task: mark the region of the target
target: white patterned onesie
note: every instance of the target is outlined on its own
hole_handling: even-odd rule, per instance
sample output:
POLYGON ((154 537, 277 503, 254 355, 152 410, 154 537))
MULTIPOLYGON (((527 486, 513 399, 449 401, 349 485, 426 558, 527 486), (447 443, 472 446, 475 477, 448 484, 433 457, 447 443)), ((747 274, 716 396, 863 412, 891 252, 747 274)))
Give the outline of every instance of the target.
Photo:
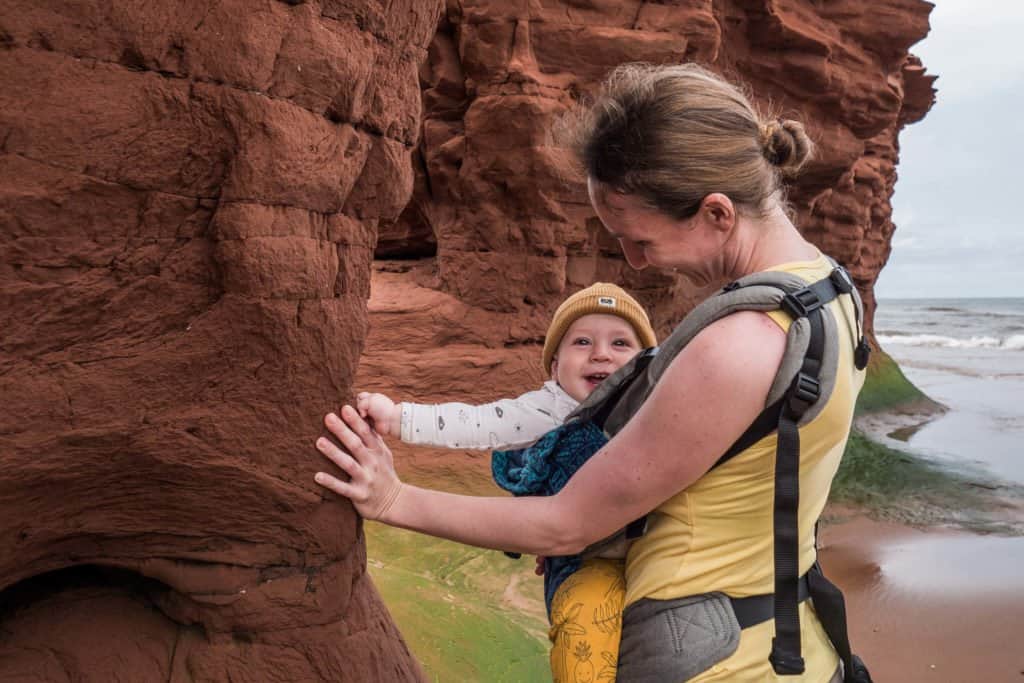
POLYGON ((579 404, 555 382, 549 380, 539 389, 511 399, 504 399, 480 405, 453 402, 438 404, 401 403, 401 441, 411 444, 470 449, 513 449, 528 446, 553 429, 561 425, 579 404))

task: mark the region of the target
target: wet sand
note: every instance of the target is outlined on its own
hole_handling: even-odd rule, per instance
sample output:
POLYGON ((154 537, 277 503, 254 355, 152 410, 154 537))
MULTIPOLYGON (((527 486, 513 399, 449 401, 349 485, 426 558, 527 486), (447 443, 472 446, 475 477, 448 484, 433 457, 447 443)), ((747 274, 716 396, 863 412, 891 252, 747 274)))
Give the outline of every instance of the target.
POLYGON ((822 528, 819 556, 828 576, 842 588, 846 596, 853 646, 870 668, 875 681, 970 683, 994 681, 1024 683, 1024 537, 981 535, 935 529, 924 531, 856 516, 847 521, 822 528))

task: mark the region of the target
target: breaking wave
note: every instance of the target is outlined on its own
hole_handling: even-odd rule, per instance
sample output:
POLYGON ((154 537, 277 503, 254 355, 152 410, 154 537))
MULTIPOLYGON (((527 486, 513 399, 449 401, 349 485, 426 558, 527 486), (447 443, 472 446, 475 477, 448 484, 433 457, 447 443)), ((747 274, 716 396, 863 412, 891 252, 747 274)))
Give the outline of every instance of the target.
POLYGON ((969 338, 959 338, 941 335, 925 334, 908 335, 898 334, 889 335, 877 334, 878 341, 883 345, 901 345, 923 347, 960 348, 964 349, 985 348, 1004 350, 1024 350, 1024 334, 1016 334, 1003 338, 991 336, 973 336, 969 338))

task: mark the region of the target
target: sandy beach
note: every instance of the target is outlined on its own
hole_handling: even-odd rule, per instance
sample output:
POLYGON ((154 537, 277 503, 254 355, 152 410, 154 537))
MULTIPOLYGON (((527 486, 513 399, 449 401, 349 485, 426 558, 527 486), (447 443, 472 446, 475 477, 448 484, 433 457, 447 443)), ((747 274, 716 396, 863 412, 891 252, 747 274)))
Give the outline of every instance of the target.
POLYGON ((1024 681, 1024 544, 1019 537, 989 536, 945 530, 921 530, 855 516, 848 521, 823 528, 819 556, 827 574, 845 591, 853 646, 869 666, 876 681, 964 683, 1024 681))

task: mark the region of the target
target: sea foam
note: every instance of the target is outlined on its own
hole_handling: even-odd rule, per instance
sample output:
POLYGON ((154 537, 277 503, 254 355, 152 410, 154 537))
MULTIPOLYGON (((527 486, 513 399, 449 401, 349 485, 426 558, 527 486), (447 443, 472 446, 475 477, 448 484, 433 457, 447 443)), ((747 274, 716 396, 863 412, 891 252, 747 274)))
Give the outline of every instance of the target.
POLYGON ((961 348, 967 349, 978 348, 987 348, 1003 350, 1024 350, 1024 335, 1018 334, 1003 338, 991 336, 972 336, 968 338, 960 338, 935 334, 891 335, 878 334, 877 339, 883 345, 900 345, 926 347, 961 348))

